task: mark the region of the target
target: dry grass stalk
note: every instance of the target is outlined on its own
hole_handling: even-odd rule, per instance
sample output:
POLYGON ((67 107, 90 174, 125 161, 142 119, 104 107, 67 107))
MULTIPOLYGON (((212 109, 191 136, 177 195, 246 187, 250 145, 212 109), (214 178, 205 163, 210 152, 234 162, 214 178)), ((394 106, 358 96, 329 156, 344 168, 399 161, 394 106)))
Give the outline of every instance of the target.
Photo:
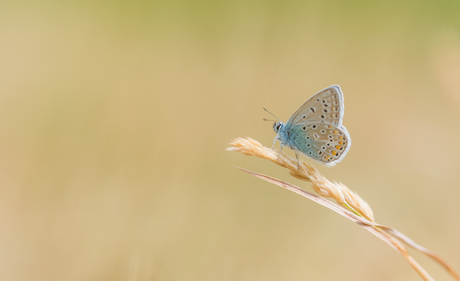
POLYGON ((340 204, 344 205, 354 212, 366 218, 371 221, 374 221, 373 212, 369 205, 356 193, 352 191, 342 184, 329 181, 313 166, 300 159, 300 169, 299 169, 297 159, 293 159, 289 157, 283 152, 276 151, 263 146, 257 141, 251 138, 238 138, 229 143, 233 146, 226 150, 238 151, 248 155, 254 156, 267 159, 279 165, 289 169, 291 175, 298 179, 306 181, 311 181, 313 190, 324 197, 329 197, 334 199, 340 204))
POLYGON ((438 255, 417 244, 405 235, 393 228, 374 223, 372 211, 368 204, 354 192, 350 190, 342 184, 332 183, 319 173, 317 169, 301 160, 300 169, 298 169, 297 161, 283 153, 279 154, 271 149, 263 146, 258 142, 250 138, 237 138, 231 142, 232 147, 227 148, 227 150, 243 152, 242 153, 267 159, 290 170, 290 174, 295 177, 302 180, 311 181, 313 187, 316 192, 322 196, 334 198, 340 205, 335 204, 327 200, 286 182, 265 175, 242 169, 242 170, 252 175, 270 182, 292 191, 320 204, 338 213, 360 225, 387 243, 402 255, 420 275, 426 280, 434 280, 409 254, 407 250, 401 242, 429 256, 439 263, 451 274, 453 278, 460 281, 460 275, 438 255), (348 207, 353 212, 351 212, 339 206, 344 205, 348 207))

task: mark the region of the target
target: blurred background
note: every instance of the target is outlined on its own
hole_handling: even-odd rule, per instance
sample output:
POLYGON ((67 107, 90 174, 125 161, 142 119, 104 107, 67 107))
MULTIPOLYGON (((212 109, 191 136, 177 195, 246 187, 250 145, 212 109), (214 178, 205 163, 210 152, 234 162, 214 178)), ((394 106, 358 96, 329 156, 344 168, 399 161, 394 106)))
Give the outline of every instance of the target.
MULTIPOLYGON (((225 150, 232 138, 249 136, 270 147, 275 135, 262 107, 266 107, 284 121, 307 99, 325 87, 339 83, 345 95, 345 124, 354 142, 346 158, 333 169, 315 164, 328 179, 342 182, 370 203, 377 222, 394 227, 446 259, 456 270, 460 271, 460 1, 200 1, 43 1, 2 1, 0 9, 0 280, 422 280, 399 254, 370 233, 333 212, 306 199, 237 170, 237 166, 274 176, 310 190, 309 184, 290 177, 287 171, 269 162, 225 150)), ((427 258, 412 251, 413 255, 436 280, 450 280, 445 270, 427 258)))

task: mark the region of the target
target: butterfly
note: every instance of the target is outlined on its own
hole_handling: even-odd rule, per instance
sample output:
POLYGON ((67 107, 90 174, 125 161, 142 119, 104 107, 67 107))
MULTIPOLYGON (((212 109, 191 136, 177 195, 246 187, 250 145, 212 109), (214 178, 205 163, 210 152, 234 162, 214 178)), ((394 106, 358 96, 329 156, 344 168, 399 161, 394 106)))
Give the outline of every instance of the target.
POLYGON ((327 166, 333 166, 342 160, 350 149, 351 143, 351 138, 346 128, 342 125, 342 121, 344 114, 344 99, 340 86, 334 85, 320 91, 309 99, 298 109, 294 112, 285 124, 276 117, 279 121, 274 123, 273 128, 277 135, 274 140, 273 145, 279 140, 281 144, 281 151, 283 146, 287 146, 294 150, 298 161, 299 157, 299 151, 311 158, 327 166))

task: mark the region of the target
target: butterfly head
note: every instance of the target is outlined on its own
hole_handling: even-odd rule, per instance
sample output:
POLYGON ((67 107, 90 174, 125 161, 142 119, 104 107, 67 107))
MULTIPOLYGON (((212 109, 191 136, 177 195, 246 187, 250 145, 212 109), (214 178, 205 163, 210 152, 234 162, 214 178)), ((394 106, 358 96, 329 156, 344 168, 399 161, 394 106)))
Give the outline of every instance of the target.
MULTIPOLYGON (((278 121, 273 124, 273 128, 276 133, 279 134, 279 131, 283 128, 284 124, 273 114, 270 112, 264 107, 263 109, 275 117, 278 121)), ((263 119, 266 121, 273 121, 275 120, 271 120, 263 119)))
POLYGON ((274 131, 277 133, 283 128, 284 124, 281 122, 275 122, 273 126, 274 131))

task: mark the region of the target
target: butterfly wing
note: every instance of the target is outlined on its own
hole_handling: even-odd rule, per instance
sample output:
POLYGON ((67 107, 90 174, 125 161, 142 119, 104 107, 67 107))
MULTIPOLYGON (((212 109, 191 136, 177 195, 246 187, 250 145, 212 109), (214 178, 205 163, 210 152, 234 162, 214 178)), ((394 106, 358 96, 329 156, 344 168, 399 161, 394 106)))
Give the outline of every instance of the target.
POLYGON ((298 109, 292 115, 289 119, 286 124, 288 127, 300 123, 309 122, 323 122, 337 127, 341 127, 344 113, 344 103, 343 94, 340 87, 338 85, 334 85, 320 91, 308 100, 298 109))
POLYGON ((341 161, 345 156, 349 150, 351 145, 351 139, 348 132, 345 127, 341 126, 339 127, 321 122, 298 124, 292 127, 290 131, 290 138, 295 149, 296 149, 317 161, 328 166, 332 166, 341 161))

